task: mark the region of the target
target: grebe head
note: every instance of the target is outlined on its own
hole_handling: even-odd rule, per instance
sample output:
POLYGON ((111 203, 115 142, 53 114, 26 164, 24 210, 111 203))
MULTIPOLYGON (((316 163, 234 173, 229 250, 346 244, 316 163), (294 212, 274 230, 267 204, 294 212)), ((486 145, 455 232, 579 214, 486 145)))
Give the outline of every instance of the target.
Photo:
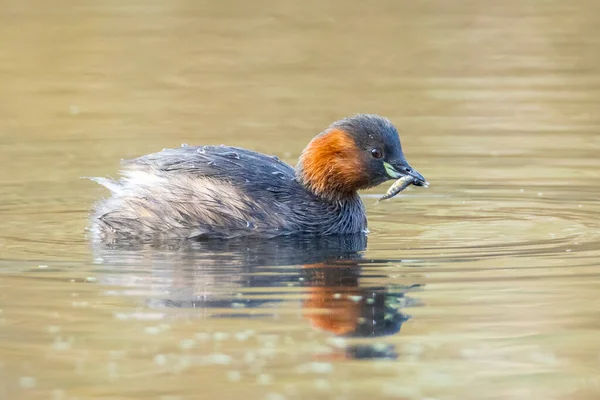
POLYGON ((375 115, 359 114, 352 117, 338 121, 314 138, 302 152, 296 170, 296 176, 300 183, 316 194, 330 200, 340 200, 353 194, 357 191, 378 185, 390 179, 396 179, 406 175, 414 176, 416 186, 426 186, 427 182, 424 177, 408 164, 403 153, 398 133, 393 124, 388 119, 375 115))

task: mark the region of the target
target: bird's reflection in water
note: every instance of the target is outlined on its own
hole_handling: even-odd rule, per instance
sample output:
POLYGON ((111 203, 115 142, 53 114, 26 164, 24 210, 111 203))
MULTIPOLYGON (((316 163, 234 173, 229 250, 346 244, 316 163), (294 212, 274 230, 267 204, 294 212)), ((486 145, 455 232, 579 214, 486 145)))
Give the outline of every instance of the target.
MULTIPOLYGON (((291 293, 290 288, 306 288, 302 293, 302 314, 314 328, 342 337, 376 337, 397 334, 408 317, 401 312, 402 307, 412 301, 404 294, 415 286, 378 287, 361 285, 361 265, 368 261, 361 256, 367 245, 366 235, 345 235, 315 238, 289 237, 267 240, 248 239, 145 245, 129 243, 110 244, 93 243, 97 263, 102 264, 100 275, 105 284, 135 288, 136 293, 145 290, 152 291, 146 304, 154 308, 166 307, 195 308, 199 315, 212 318, 273 318, 278 314, 274 306, 291 293)), ((361 344, 347 347, 344 356, 352 358, 396 358, 393 346, 361 344)))

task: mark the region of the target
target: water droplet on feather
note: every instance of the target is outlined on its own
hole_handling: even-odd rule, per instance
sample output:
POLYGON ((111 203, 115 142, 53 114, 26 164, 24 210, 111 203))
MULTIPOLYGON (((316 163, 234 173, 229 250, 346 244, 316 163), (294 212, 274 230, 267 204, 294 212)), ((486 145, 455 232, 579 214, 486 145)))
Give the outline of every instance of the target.
POLYGON ((238 153, 234 152, 224 152, 226 153, 222 153, 222 155, 228 158, 235 159, 240 159, 240 155, 238 153))

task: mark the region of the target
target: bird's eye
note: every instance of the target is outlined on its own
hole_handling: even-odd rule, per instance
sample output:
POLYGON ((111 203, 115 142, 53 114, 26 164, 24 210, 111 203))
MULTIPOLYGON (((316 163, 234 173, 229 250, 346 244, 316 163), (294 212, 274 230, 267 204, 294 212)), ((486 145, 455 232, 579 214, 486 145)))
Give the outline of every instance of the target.
POLYGON ((382 158, 383 154, 381 150, 377 148, 373 148, 371 151, 371 155, 375 158, 378 159, 382 158))

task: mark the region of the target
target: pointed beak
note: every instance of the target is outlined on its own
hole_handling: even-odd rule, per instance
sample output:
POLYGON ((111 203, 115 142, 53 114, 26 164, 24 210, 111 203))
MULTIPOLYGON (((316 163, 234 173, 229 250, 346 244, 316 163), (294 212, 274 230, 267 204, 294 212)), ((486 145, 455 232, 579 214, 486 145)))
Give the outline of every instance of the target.
POLYGON ((415 180, 414 185, 418 186, 427 187, 430 185, 425 178, 420 173, 410 166, 406 160, 402 159, 400 160, 395 160, 388 163, 384 161, 384 166, 387 173, 390 178, 395 179, 408 175, 413 177, 415 180))

